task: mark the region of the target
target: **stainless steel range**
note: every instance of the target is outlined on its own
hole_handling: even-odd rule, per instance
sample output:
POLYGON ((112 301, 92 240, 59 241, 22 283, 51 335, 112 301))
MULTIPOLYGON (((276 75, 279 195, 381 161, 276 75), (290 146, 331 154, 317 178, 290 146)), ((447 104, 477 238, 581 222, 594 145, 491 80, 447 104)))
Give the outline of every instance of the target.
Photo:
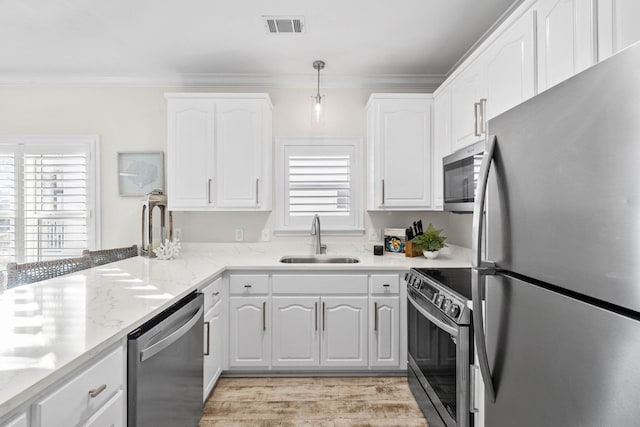
POLYGON ((428 422, 431 427, 468 427, 474 424, 470 404, 471 399, 470 366, 473 361, 473 336, 471 322, 471 312, 467 305, 471 300, 471 269, 455 268, 444 268, 440 269, 412 269, 406 276, 408 304, 408 377, 411 390, 428 422))

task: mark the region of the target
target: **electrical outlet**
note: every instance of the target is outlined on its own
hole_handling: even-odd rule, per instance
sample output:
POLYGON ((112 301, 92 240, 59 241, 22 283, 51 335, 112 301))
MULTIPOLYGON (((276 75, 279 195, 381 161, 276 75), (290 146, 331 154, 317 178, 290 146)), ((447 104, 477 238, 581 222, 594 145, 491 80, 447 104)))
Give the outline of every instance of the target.
POLYGON ((182 240, 182 232, 181 228, 177 228, 173 230, 173 236, 175 240, 182 240))
POLYGON ((270 230, 267 228, 266 228, 262 230, 261 236, 261 240, 264 241, 269 241, 270 239, 270 230))
POLYGON ((235 241, 236 241, 240 242, 244 240, 243 229, 239 228, 240 229, 235 229, 235 241))
POLYGON ((374 228, 370 228, 368 232, 369 237, 369 241, 379 241, 380 239, 380 232, 379 230, 374 228))

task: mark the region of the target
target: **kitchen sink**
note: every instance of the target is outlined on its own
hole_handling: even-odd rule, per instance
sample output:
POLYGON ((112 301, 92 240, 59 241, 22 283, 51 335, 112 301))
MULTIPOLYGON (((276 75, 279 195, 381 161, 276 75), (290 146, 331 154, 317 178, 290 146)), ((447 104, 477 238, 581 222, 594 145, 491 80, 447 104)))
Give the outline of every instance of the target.
POLYGON ((307 264, 310 263, 350 263, 359 263, 359 260, 356 258, 344 256, 285 256, 280 259, 281 263, 307 264))

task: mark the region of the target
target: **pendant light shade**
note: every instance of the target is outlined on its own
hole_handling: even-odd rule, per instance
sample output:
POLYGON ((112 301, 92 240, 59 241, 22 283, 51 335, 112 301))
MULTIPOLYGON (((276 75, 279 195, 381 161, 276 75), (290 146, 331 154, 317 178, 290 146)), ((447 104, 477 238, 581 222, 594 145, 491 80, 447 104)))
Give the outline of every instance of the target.
POLYGON ((313 67, 317 72, 317 94, 315 95, 313 103, 312 120, 315 124, 320 124, 322 120, 323 112, 323 97, 320 93, 320 72, 325 66, 325 62, 320 60, 313 61, 313 67))

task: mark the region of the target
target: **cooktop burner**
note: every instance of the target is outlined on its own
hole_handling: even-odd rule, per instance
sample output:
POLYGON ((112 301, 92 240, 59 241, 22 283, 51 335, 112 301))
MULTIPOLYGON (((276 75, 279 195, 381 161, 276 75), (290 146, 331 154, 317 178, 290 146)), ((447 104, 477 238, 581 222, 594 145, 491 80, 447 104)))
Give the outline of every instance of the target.
POLYGON ((427 277, 456 292, 470 301, 472 299, 471 286, 471 268, 413 268, 413 270, 427 277))

